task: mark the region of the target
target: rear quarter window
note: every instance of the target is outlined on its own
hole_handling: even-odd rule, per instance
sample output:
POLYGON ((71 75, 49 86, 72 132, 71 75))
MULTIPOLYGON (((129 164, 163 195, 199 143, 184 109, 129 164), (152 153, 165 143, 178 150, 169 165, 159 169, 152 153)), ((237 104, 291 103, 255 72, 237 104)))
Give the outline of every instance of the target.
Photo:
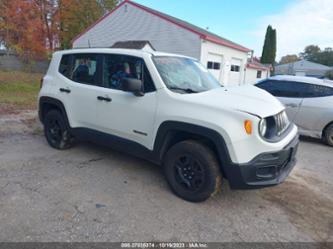
POLYGON ((59 73, 63 75, 68 78, 70 78, 70 71, 71 73, 70 66, 70 57, 71 59, 70 55, 63 55, 60 62, 59 69, 58 68, 59 73))

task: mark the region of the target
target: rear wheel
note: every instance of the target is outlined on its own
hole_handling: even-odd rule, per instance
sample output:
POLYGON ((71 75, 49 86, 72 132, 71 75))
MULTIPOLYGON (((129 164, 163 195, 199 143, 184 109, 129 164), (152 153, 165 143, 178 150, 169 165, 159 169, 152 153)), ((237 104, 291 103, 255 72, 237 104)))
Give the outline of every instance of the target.
POLYGON ((69 129, 66 124, 63 115, 57 110, 50 110, 46 115, 44 121, 44 133, 47 140, 47 141, 51 147, 61 150, 67 149, 73 146, 74 140, 74 138, 70 133, 69 129))
POLYGON ((333 123, 331 124, 327 127, 326 128, 324 131, 323 138, 326 144, 333 147, 333 123))
POLYGON ((193 202, 199 202, 204 201, 217 193, 221 186, 222 177, 217 159, 214 152, 208 147, 203 144, 196 141, 189 140, 181 142, 173 146, 167 153, 165 158, 164 169, 167 180, 174 193, 185 200, 193 202))

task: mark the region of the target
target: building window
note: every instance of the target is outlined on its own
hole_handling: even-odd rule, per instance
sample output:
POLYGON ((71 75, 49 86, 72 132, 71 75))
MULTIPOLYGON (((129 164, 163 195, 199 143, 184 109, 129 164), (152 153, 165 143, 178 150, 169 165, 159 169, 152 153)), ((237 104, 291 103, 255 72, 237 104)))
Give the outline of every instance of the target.
POLYGON ((257 78, 261 78, 262 76, 262 71, 257 71, 257 78))
POLYGON ((234 72, 239 72, 240 70, 240 66, 238 65, 231 65, 231 71, 234 72))
POLYGON ((221 66, 221 63, 208 61, 207 64, 207 69, 220 70, 221 66))
POLYGON ((214 69, 216 70, 220 70, 220 65, 221 67, 220 63, 215 62, 213 66, 214 69))

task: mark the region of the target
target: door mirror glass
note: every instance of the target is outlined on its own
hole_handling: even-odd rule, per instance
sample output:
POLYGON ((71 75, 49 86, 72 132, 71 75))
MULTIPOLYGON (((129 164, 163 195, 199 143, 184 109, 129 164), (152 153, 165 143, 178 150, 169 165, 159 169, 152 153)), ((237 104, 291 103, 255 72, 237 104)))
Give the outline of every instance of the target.
POLYGON ((127 92, 131 92, 136 96, 143 96, 144 94, 143 89, 143 85, 142 81, 137 79, 131 78, 125 78, 121 79, 121 88, 122 90, 127 92))

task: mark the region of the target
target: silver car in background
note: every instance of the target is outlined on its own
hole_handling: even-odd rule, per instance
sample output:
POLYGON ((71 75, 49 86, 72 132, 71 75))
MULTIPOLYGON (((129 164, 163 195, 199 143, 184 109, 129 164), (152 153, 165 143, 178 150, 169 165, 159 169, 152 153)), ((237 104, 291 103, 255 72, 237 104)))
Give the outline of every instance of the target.
POLYGON ((324 142, 333 147, 333 84, 328 81, 307 77, 282 75, 268 78, 257 83, 256 86, 267 91, 280 100, 285 106, 289 119, 295 123, 299 128, 300 135, 323 139, 324 142))

